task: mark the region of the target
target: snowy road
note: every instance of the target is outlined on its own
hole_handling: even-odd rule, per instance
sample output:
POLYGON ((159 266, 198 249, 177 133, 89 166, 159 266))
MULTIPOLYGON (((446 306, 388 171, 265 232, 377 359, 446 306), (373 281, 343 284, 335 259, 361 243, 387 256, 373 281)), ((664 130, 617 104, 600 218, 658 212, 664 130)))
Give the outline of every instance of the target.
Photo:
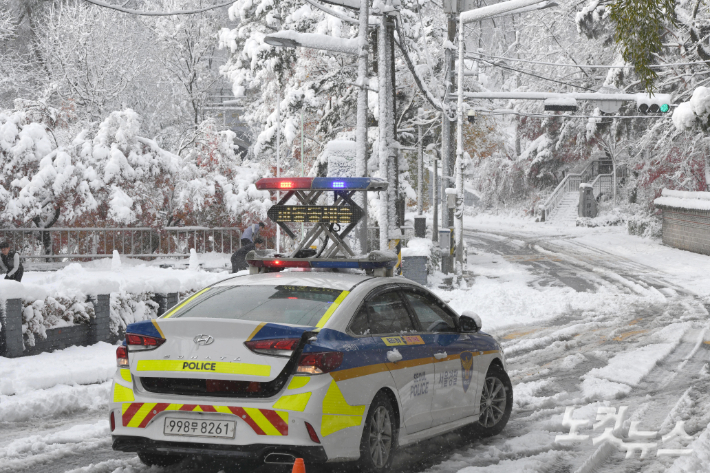
MULTIPOLYGON (((663 271, 581 243, 564 235, 542 235, 476 231, 466 233, 470 245, 469 266, 475 277, 470 287, 439 293, 456 308, 475 308, 483 318, 484 328, 499 337, 506 351, 516 400, 508 428, 497 438, 480 440, 456 432, 403 450, 396 461, 393 472, 455 472, 465 468, 465 473, 524 471, 553 472, 707 471, 710 454, 710 375, 708 371, 708 311, 700 297, 675 284, 663 271), (625 441, 594 442, 613 423, 593 429, 599 407, 616 408, 627 406, 625 421, 613 432, 625 441), (562 423, 566 407, 575 406, 574 418, 591 421, 578 432, 589 437, 574 443, 555 443, 555 436, 570 433, 562 423), (628 431, 633 421, 641 421, 636 430, 661 432, 657 438, 634 441, 650 444, 646 458, 640 459, 638 450, 625 459, 625 450, 629 448, 628 431), (685 421, 685 430, 693 439, 660 441, 680 421, 685 421), (690 456, 657 456, 658 449, 680 449, 690 445, 690 456)), ((95 369, 85 368, 80 386, 21 384, 26 375, 15 370, 16 382, 0 383, 0 471, 155 472, 219 471, 221 467, 193 462, 163 469, 142 467, 135 456, 111 451, 103 394, 108 391, 102 359, 97 352, 95 369)), ((258 471, 275 471, 274 467, 262 467, 258 471)), ((322 470, 308 467, 309 473, 322 470)))

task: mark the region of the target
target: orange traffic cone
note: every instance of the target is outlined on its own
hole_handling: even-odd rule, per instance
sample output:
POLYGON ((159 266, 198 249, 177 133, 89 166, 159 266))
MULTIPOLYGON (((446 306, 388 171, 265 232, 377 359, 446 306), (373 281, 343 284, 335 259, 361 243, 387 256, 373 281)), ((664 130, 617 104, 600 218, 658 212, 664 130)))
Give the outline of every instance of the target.
POLYGON ((302 458, 297 458, 294 463, 292 471, 292 473, 306 473, 304 461, 302 458))

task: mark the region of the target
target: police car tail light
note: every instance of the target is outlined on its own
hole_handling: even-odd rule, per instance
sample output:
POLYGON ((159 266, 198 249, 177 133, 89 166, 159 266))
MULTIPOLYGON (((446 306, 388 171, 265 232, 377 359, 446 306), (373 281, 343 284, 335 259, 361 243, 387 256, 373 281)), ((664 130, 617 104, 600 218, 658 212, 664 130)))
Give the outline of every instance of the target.
POLYGON ((262 354, 274 356, 281 356, 290 357, 297 345, 300 339, 270 339, 266 340, 248 341, 244 343, 251 351, 262 354))
POLYGON ((164 343, 166 339, 133 334, 126 334, 126 341, 128 346, 139 348, 146 349, 156 348, 164 343))
POLYGON ((115 429, 115 417, 114 412, 111 412, 110 417, 110 430, 112 433, 115 429))
POLYGON ((128 351, 126 346, 119 346, 116 351, 117 365, 120 368, 129 368, 128 351))
POLYGON ((324 352, 320 353, 312 353, 302 354, 300 358, 296 372, 298 373, 311 374, 316 374, 327 373, 336 369, 342 364, 343 358, 343 353, 339 352, 324 352))

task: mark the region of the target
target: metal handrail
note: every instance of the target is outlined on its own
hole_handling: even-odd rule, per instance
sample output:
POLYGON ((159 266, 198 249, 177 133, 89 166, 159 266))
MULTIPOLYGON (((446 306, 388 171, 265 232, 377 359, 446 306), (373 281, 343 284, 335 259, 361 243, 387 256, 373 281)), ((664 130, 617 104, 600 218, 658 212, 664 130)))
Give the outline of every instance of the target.
POLYGON ((112 256, 114 249, 123 255, 138 258, 175 257, 185 257, 193 248, 199 253, 216 252, 230 254, 240 248, 241 234, 240 229, 229 227, 169 227, 158 230, 148 227, 124 227, 116 228, 94 227, 69 228, 65 227, 39 228, 0 228, 0 240, 9 240, 13 248, 17 249, 25 259, 89 259, 104 258, 112 256))
POLYGON ((549 197, 538 207, 542 213, 543 220, 547 221, 552 212, 559 204, 564 197, 565 194, 572 192, 576 192, 579 190, 579 186, 583 181, 589 170, 595 161, 591 161, 584 167, 580 173, 568 174, 565 177, 558 185, 549 197), (569 188, 574 187, 574 189, 569 188))
POLYGON ((613 174, 599 174, 594 180, 591 184, 593 188, 594 197, 598 198, 605 190, 611 192, 613 185, 613 174))

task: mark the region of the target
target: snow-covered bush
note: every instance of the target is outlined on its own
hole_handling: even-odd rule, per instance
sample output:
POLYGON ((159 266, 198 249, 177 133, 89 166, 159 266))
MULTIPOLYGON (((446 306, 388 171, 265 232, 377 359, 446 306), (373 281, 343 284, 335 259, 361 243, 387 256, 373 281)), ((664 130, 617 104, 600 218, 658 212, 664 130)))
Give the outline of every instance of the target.
POLYGON ((629 234, 650 238, 662 238, 662 222, 657 216, 651 215, 633 215, 628 218, 627 223, 627 229, 629 234))
POLYGON ((63 297, 59 296, 54 297, 50 296, 40 300, 23 300, 22 325, 26 342, 31 346, 35 346, 35 337, 47 338, 46 329, 60 327, 89 322, 95 315, 92 302, 84 296, 63 297))
POLYGON ((117 334, 125 330, 127 325, 135 322, 157 318, 159 304, 153 300, 155 294, 151 292, 135 294, 130 294, 123 291, 110 294, 110 329, 112 333, 117 334))

